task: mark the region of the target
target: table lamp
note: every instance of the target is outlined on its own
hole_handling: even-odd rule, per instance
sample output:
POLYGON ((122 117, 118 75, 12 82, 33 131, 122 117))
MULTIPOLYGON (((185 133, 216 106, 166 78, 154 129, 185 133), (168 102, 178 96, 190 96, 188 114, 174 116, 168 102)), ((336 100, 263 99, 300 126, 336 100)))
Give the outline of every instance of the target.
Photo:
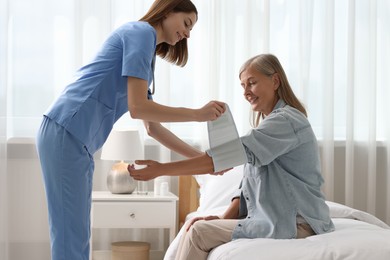
POLYGON ((117 130, 113 129, 102 148, 101 159, 108 160, 119 161, 113 165, 107 176, 107 186, 110 192, 114 194, 128 194, 133 192, 137 186, 137 182, 130 175, 127 169, 129 163, 133 163, 137 159, 144 159, 144 147, 141 140, 140 135, 138 130, 128 130, 130 129, 117 130))

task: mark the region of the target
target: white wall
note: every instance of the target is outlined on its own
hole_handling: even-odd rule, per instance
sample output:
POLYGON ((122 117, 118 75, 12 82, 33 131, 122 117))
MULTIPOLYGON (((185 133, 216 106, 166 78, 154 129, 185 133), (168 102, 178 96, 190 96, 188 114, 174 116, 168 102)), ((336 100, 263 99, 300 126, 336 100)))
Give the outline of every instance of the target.
POLYGON ((8 235, 7 228, 7 175, 6 146, 6 128, 4 112, 5 110, 4 106, 1 104, 5 104, 3 103, 0 97, 0 260, 6 260, 8 251, 7 248, 7 233, 8 235))
POLYGON ((2 131, 4 119, 0 117, 0 260, 7 260, 8 249, 7 238, 8 234, 7 225, 7 185, 7 178, 6 171, 7 167, 6 156, 5 158, 6 151, 5 138, 2 131))
POLYGON ((50 259, 50 250, 48 232, 48 222, 45 195, 41 176, 40 165, 37 156, 33 139, 11 139, 7 148, 8 160, 7 180, 8 184, 8 218, 9 240, 9 260, 26 259, 50 259))
MULTIPOLYGON (((355 158, 354 163, 354 172, 355 174, 353 186, 354 197, 353 195, 354 205, 347 205, 360 210, 367 211, 369 207, 368 202, 368 180, 370 174, 376 174, 376 190, 374 195, 376 203, 375 208, 375 212, 371 213, 388 224, 390 224, 386 211, 389 207, 387 198, 390 191, 387 191, 387 178, 386 173, 388 165, 387 164, 387 159, 386 146, 378 144, 376 152, 376 173, 368 172, 368 149, 366 145, 360 145, 356 144, 354 154, 355 158)), ((346 204, 346 195, 345 191, 346 187, 346 177, 345 173, 346 165, 346 150, 344 141, 336 141, 334 149, 334 181, 333 185, 334 191, 334 201, 339 203, 346 204)), ((320 148, 320 153, 322 153, 321 142, 319 142, 320 148)))

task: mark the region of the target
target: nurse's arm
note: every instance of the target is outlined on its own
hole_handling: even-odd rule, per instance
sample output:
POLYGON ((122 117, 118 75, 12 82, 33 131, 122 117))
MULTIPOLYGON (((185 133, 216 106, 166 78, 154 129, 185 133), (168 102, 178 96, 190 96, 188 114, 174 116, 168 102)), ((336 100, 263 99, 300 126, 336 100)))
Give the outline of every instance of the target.
POLYGON ((150 160, 137 160, 136 163, 138 165, 143 165, 147 167, 141 169, 135 170, 130 164, 128 168, 131 176, 135 179, 145 181, 153 179, 160 176, 169 176, 192 175, 205 174, 214 172, 214 168, 212 158, 205 153, 201 155, 193 158, 184 160, 172 162, 164 163, 160 163, 156 161, 150 160))
POLYGON ((169 149, 174 151, 179 154, 188 158, 198 156, 204 153, 183 141, 174 134, 169 130, 159 123, 155 122, 145 121, 144 122, 145 127, 149 136, 153 138, 162 144, 169 149))
POLYGON ((128 93, 128 109, 132 118, 156 122, 186 122, 195 121, 202 122, 217 119, 225 110, 225 103, 217 101, 212 101, 199 109, 193 109, 181 107, 173 107, 162 105, 147 99, 147 94, 148 88, 147 81, 139 78, 132 77, 128 77, 127 83, 128 93))

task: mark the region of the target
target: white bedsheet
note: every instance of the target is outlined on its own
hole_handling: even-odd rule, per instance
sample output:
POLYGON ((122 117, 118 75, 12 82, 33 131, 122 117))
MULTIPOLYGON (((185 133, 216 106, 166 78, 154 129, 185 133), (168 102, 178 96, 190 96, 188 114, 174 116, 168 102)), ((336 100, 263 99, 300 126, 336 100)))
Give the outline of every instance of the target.
MULTIPOLYGON (((317 260, 321 259, 342 260, 390 260, 390 227, 375 217, 365 212, 361 211, 339 204, 331 202, 327 202, 330 208, 331 216, 334 222, 336 230, 330 233, 314 236, 303 239, 241 239, 229 242, 214 249, 209 255, 208 260, 249 260, 253 259, 260 260, 276 260, 280 259, 297 260, 317 260)), ((165 256, 164 260, 173 260, 176 254, 177 248, 183 228, 169 247, 165 256)), ((210 214, 219 214, 223 212, 223 209, 218 209, 210 214)), ((208 215, 201 212, 197 212, 192 215, 208 215)))

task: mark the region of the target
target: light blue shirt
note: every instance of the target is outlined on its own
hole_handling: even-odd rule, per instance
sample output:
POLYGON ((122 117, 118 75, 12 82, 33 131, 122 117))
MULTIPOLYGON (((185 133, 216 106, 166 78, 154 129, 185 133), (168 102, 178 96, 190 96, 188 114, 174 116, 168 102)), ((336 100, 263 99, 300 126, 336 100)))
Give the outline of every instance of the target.
POLYGON ((283 100, 279 100, 271 113, 261 122, 257 128, 252 130, 248 135, 240 137, 247 153, 248 161, 244 168, 244 175, 237 195, 241 198, 239 211, 240 219, 232 235, 232 239, 245 238, 270 238, 287 239, 296 237, 296 230, 297 216, 301 215, 317 234, 328 232, 334 230, 334 226, 330 218, 329 209, 325 202, 324 196, 320 190, 324 180, 321 175, 319 153, 317 142, 309 122, 302 112, 287 105, 283 100))
MULTIPOLYGON (((92 62, 80 69, 77 74, 77 79, 72 83, 68 85, 59 97, 49 109, 45 115, 64 127, 69 132, 83 143, 91 154, 95 153, 103 145, 116 121, 128 110, 127 95, 127 76, 137 77, 148 81, 149 86, 152 81, 153 75, 152 62, 155 58, 156 42, 156 30, 146 22, 129 22, 116 29, 108 38, 92 62)), ((146 94, 151 99, 150 91, 146 94)))

